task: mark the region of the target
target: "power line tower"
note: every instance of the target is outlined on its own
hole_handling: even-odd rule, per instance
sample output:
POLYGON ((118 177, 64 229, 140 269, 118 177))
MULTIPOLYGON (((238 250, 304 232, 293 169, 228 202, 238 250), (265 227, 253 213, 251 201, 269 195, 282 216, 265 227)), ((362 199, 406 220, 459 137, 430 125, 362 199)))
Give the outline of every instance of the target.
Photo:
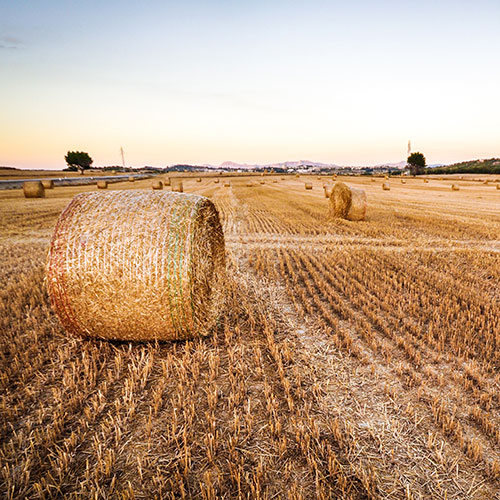
POLYGON ((122 164, 123 168, 127 168, 125 166, 124 151, 122 147, 120 148, 120 152, 122 159, 122 164))

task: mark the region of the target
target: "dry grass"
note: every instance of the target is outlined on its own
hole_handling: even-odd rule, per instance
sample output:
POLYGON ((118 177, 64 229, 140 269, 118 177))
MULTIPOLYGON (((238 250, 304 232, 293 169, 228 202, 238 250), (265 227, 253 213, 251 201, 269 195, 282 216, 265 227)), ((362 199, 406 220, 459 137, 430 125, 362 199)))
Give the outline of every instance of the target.
MULTIPOLYGON (((231 189, 184 176, 184 190, 209 196, 218 207, 225 232, 228 275, 225 306, 212 337, 175 343, 116 343, 68 338, 51 310, 43 283, 43 269, 50 238, 59 214, 75 194, 92 191, 93 186, 63 187, 48 191, 45 199, 25 200, 21 190, 0 191, 0 307, 1 493, 4 498, 274 498, 493 499, 500 489, 500 374, 500 301, 500 198, 496 189, 477 181, 463 181, 459 194, 450 191, 450 181, 409 179, 404 189, 385 192, 368 178, 348 178, 348 184, 365 190, 369 203, 366 220, 357 222, 328 218, 328 203, 316 178, 312 192, 305 192, 303 180, 290 176, 280 183, 253 184, 250 176, 231 178, 231 189)), ((151 180, 111 184, 109 190, 140 188, 151 195, 151 180)))

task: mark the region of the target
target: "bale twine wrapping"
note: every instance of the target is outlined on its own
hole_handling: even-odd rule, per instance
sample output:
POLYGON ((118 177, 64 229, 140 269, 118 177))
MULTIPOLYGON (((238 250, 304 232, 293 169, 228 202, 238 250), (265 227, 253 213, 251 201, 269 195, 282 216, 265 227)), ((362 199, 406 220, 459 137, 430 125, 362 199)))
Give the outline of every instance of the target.
POLYGON ((45 189, 54 189, 54 181, 50 179, 46 180, 43 180, 41 181, 44 188, 45 189))
POLYGON ((308 190, 312 190, 313 186, 312 187, 312 183, 305 183, 305 189, 308 190))
POLYGON ((25 198, 45 198, 45 190, 42 182, 38 181, 27 181, 23 183, 23 190, 25 198))
POLYGON ((153 182, 151 187, 152 187, 153 190, 162 190, 163 188, 163 182, 159 180, 157 180, 153 182))
POLYGON ((366 215, 366 210, 367 204, 365 191, 359 188, 351 188, 342 182, 336 182, 330 193, 330 203, 332 212, 335 217, 339 217, 353 221, 363 220, 366 215))
POLYGON ((171 183, 171 190, 172 192, 176 192, 183 193, 183 185, 182 181, 176 181, 171 183))
POLYGON ((97 188, 100 189, 107 189, 108 187, 108 182, 105 180, 98 180, 97 183, 97 188))
POLYGON ((390 185, 388 183, 384 182, 382 185, 382 189, 385 190, 390 190, 390 185))
POLYGON ((200 195, 130 190, 84 193, 73 199, 60 216, 51 241, 46 272, 46 283, 52 306, 67 332, 77 336, 108 339, 131 340, 161 340, 184 339, 207 334, 215 322, 222 296, 225 262, 224 238, 217 210, 211 201, 200 195))
POLYGON ((460 189, 458 184, 452 184, 451 189, 454 191, 458 191, 460 189))
POLYGON ((133 176, 129 176, 128 179, 129 182, 134 182, 135 180, 135 178, 133 176))

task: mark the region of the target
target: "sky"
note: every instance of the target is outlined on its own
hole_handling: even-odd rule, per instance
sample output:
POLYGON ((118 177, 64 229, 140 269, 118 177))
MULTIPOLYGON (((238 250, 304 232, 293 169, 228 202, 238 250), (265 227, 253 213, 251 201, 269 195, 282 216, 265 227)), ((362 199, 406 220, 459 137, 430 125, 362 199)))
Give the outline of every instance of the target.
POLYGON ((244 163, 269 163, 301 159, 343 165, 368 165, 406 160, 408 139, 414 151, 423 151, 428 163, 451 163, 468 159, 500 157, 500 0, 364 0, 338 1, 210 0, 154 1, 0 0, 0 165, 24 168, 65 168, 64 156, 69 149, 89 152, 96 166, 121 165, 120 146, 124 149, 127 166, 221 163, 228 160, 244 163))

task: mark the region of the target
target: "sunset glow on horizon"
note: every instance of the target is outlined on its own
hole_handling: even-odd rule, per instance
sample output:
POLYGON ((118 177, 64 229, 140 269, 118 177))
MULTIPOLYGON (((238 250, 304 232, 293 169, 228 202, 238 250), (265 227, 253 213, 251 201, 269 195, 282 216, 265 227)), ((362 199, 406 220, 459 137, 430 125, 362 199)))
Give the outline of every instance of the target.
POLYGON ((219 163, 229 160, 244 163, 270 163, 301 159, 341 165, 369 165, 406 160, 406 147, 410 138, 414 150, 423 151, 429 163, 451 163, 470 159, 500 157, 500 31, 500 3, 496 1, 425 1, 277 2, 198 1, 170 2, 90 1, 0 1, 0 165, 27 168, 64 169, 67 150, 87 150, 97 166, 121 164, 120 147, 124 148, 128 166, 219 163))

